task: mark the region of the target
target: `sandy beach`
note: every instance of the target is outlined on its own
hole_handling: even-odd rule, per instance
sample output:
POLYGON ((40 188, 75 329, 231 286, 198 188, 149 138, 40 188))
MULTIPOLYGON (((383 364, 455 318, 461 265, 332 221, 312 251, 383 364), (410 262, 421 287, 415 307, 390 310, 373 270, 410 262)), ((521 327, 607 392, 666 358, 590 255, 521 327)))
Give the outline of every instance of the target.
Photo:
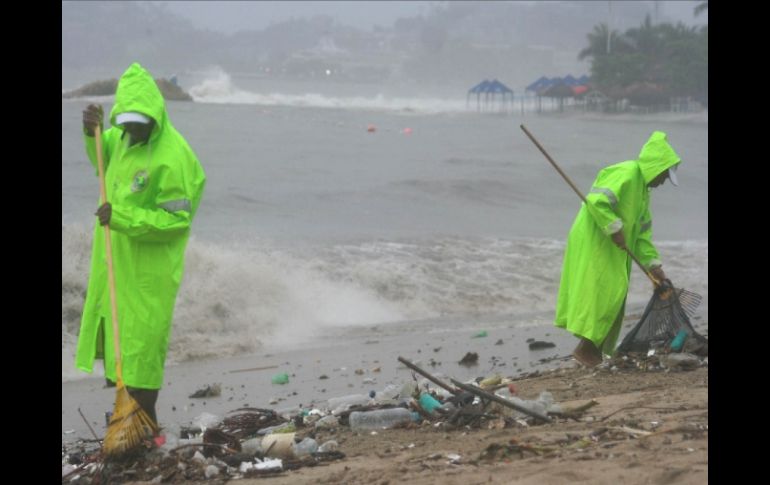
MULTIPOLYGON (((458 325, 454 331, 434 331, 423 321, 420 333, 403 328, 383 326, 340 329, 315 341, 315 345, 246 357, 189 362, 168 367, 158 406, 160 425, 186 425, 203 412, 223 415, 238 408, 248 406, 280 410, 322 407, 329 398, 378 390, 391 383, 399 384, 412 379, 412 372, 396 360, 399 355, 413 361, 434 375, 463 381, 497 374, 515 378, 518 397, 535 400, 541 391, 548 390, 564 409, 595 400, 599 402, 577 420, 556 419, 551 423, 528 426, 452 429, 432 424, 372 433, 351 431, 347 426, 315 434, 318 442, 335 439, 346 458, 322 466, 301 468, 268 478, 239 479, 238 483, 361 483, 453 483, 707 483, 708 466, 708 364, 691 371, 643 371, 636 369, 584 369, 568 356, 574 345, 574 337, 546 325, 518 326, 503 320, 474 322, 458 325), (196 390, 214 383, 221 384, 222 396, 211 398, 188 398, 196 390), (478 364, 472 367, 457 364, 467 351, 479 353, 478 364), (527 339, 554 342, 556 347, 529 351, 527 339), (271 376, 281 372, 289 373, 289 384, 270 384, 271 376), (486 337, 473 337, 484 330, 486 337), (460 455, 453 462, 447 455, 460 455)), ((113 389, 105 389, 100 377, 62 383, 62 444, 92 436, 76 410, 80 409, 100 436, 105 432, 104 412, 112 409, 113 389)), ((700 332, 707 333, 703 323, 695 322, 700 332)), ((207 483, 225 483, 221 478, 207 483)))
POLYGON ((708 369, 700 368, 694 371, 674 373, 614 373, 581 369, 567 369, 518 382, 521 395, 533 397, 546 388, 565 406, 584 404, 589 398, 599 401, 580 421, 558 420, 553 423, 526 428, 447 431, 428 426, 415 429, 382 431, 375 435, 350 432, 347 428, 333 436, 348 456, 325 467, 305 468, 275 478, 242 480, 238 483, 306 484, 315 483, 375 484, 384 485, 398 483, 462 485, 488 483, 542 484, 582 483, 601 484, 708 484, 708 369), (453 463, 448 455, 459 455, 460 459, 453 463), (527 446, 538 451, 526 451, 527 446))

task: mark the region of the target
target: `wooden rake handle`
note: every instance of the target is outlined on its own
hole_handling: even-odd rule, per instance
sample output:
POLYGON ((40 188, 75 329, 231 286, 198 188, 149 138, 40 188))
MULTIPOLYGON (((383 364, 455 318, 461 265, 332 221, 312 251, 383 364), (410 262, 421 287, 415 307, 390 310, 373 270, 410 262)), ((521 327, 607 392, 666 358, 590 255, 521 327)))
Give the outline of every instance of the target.
MULTIPOLYGON (((557 171, 565 180, 585 204, 589 204, 588 203, 585 197, 571 180, 561 169, 546 151, 543 147, 528 130, 522 123, 520 127, 524 132, 543 154, 557 171)), ((651 281, 655 287, 659 287, 661 284, 644 266, 636 256, 631 251, 627 246, 622 247, 644 273, 651 281)))
MULTIPOLYGON (((114 274, 111 239, 111 234, 109 224, 104 225, 105 237, 105 246, 106 260, 108 268, 108 280, 110 296, 114 346, 117 380, 118 383, 122 383, 123 379, 122 372, 122 362, 120 349, 118 317, 117 309, 115 279, 114 274)), ((97 125, 94 130, 96 145, 101 204, 107 203, 104 164, 103 159, 102 144, 101 127, 97 125)))

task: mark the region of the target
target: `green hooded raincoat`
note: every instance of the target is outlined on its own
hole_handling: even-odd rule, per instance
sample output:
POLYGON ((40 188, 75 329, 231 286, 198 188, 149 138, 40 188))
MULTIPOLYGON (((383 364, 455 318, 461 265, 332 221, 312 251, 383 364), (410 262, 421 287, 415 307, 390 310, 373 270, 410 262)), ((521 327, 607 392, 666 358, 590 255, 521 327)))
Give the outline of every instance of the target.
MULTIPOLYGON (((113 205, 110 222, 124 383, 128 386, 146 389, 161 389, 164 367, 176 296, 183 275, 184 255, 192 220, 200 203, 206 178, 196 155, 168 119, 163 98, 151 74, 134 62, 120 78, 110 116, 111 127, 103 133, 103 153, 107 199, 113 205), (129 136, 114 123, 116 115, 125 112, 140 112, 156 121, 148 142, 128 146, 129 136)), ((111 306, 107 278, 104 230, 97 222, 94 232, 89 284, 81 322, 76 359, 77 368, 91 373, 95 358, 105 358, 105 376, 116 382, 111 306)), ((93 165, 97 167, 95 138, 85 136, 86 151, 93 165)))
POLYGON ((658 175, 681 161, 667 141, 665 133, 656 130, 642 148, 638 160, 626 161, 606 167, 599 172, 587 197, 576 217, 569 234, 565 252, 556 312, 555 325, 590 340, 606 354, 612 355, 619 334, 629 282, 632 259, 610 239, 610 234, 622 230, 628 247, 647 268, 661 264, 658 253, 652 242, 652 220, 649 208, 650 198, 648 184, 658 175))

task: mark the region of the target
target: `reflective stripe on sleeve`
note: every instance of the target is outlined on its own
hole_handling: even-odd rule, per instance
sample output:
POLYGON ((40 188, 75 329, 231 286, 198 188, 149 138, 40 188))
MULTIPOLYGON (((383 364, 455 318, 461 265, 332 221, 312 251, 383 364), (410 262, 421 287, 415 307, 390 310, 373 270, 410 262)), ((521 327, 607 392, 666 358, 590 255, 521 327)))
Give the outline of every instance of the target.
POLYGON ((179 199, 165 202, 158 205, 158 207, 163 209, 169 212, 176 212, 182 210, 189 212, 191 212, 191 203, 189 199, 179 199))
POLYGON ((614 209, 617 203, 617 198, 613 192, 609 189, 595 186, 591 188, 590 193, 600 193, 605 195, 608 199, 613 209, 614 209))

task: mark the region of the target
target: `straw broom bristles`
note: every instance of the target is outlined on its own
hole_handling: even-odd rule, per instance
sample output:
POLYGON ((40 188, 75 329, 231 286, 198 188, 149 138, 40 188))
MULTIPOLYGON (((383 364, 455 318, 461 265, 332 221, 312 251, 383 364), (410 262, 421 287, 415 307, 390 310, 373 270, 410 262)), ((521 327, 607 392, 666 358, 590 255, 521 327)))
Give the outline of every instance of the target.
POLYGON ((125 385, 118 381, 114 411, 110 419, 103 445, 103 450, 106 455, 118 455, 130 450, 142 444, 143 440, 152 437, 158 430, 157 424, 153 421, 136 400, 132 398, 125 385))

